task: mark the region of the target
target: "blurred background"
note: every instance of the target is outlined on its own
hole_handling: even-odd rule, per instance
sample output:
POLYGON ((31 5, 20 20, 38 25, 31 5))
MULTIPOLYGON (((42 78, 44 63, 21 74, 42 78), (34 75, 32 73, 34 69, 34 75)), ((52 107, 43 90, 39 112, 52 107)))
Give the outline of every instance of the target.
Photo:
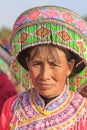
POLYGON ((6 47, 7 50, 10 50, 9 46, 9 42, 10 32, 14 23, 16 19, 20 14, 21 13, 26 10, 35 6, 48 5, 55 5, 64 7, 74 11, 84 18, 86 21, 87 19, 87 0, 31 0, 33 1, 27 0, 0 0, 0 44, 1 44, 6 47))

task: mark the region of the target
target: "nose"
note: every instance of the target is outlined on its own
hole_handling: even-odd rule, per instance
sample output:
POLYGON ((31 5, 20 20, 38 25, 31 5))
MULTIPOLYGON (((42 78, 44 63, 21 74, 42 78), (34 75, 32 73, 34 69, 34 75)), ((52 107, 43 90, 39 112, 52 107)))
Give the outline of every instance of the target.
POLYGON ((51 74, 49 65, 43 65, 42 69, 41 67, 40 79, 43 80, 48 80, 49 79, 51 74))

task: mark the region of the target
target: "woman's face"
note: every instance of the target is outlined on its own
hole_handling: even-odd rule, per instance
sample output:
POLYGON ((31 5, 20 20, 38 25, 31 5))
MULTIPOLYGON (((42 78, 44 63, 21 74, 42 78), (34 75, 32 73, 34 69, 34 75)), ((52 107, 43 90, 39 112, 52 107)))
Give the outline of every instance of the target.
POLYGON ((51 52, 52 51, 45 46, 38 48, 38 50, 36 54, 34 50, 34 48, 32 51, 30 57, 31 57, 29 61, 27 58, 26 62, 27 60, 28 69, 29 67, 30 77, 31 79, 35 89, 38 93, 46 97, 51 98, 49 97, 54 97, 60 95, 64 88, 65 87, 66 79, 70 74, 73 67, 73 63, 72 61, 68 63, 66 59, 66 57, 63 51, 58 49, 57 47, 56 50, 54 46, 54 50, 51 52))

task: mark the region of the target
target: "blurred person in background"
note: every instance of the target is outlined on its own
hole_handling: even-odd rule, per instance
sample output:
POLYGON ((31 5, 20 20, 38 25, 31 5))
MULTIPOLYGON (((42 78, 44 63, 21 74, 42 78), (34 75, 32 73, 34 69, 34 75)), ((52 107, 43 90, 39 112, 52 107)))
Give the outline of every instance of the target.
POLYGON ((14 95, 18 94, 17 93, 16 86, 15 85, 15 81, 11 81, 10 77, 11 77, 9 68, 10 62, 10 53, 9 52, 5 50, 6 49, 1 46, 3 45, 0 45, 0 116, 1 114, 2 108, 6 100, 14 95))

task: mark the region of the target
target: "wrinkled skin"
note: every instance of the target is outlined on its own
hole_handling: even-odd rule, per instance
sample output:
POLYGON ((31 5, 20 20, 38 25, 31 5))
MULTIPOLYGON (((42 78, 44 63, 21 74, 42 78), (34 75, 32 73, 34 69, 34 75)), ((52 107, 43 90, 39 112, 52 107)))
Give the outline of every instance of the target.
POLYGON ((66 83, 66 79, 70 74, 72 70, 74 63, 74 61, 72 60, 69 62, 68 63, 65 55, 65 53, 61 50, 57 49, 56 56, 58 52, 58 59, 56 60, 53 56, 48 53, 50 53, 47 48, 46 46, 41 48, 40 48, 38 52, 38 54, 37 52, 33 58, 34 53, 33 55, 34 48, 32 51, 30 57, 31 57, 30 60, 26 59, 27 65, 29 69, 30 75, 30 77, 34 86, 34 87, 38 93, 46 97, 48 97, 48 98, 57 96, 61 94, 64 88, 66 83))

